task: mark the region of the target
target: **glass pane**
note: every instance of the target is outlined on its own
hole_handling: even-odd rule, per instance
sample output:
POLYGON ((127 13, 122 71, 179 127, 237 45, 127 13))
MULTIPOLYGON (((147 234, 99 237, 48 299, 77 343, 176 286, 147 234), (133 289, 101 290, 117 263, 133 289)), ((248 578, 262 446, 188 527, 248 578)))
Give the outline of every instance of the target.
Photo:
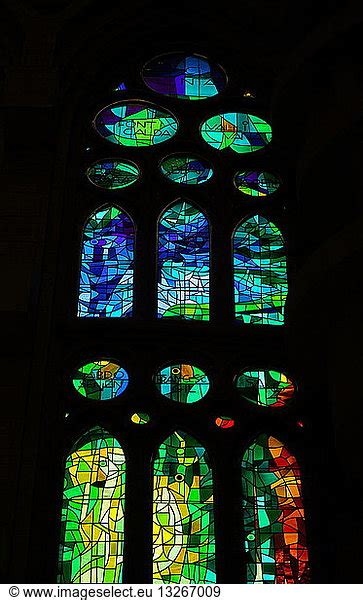
POLYGON ((98 133, 107 140, 113 143, 129 147, 147 147, 162 143, 168 140, 176 134, 178 127, 177 121, 173 115, 164 109, 157 107, 146 102, 139 101, 135 102, 130 101, 128 102, 116 103, 105 107, 97 114, 94 121, 94 125, 98 133))
POLYGON ((142 73, 145 84, 154 91, 161 94, 181 99, 192 100, 202 100, 215 96, 226 87, 226 77, 222 68, 217 65, 213 65, 205 58, 194 54, 190 55, 186 55, 182 53, 173 53, 156 57, 145 65, 142 73))
POLYGON ((270 125, 260 118, 254 115, 242 113, 221 113, 209 118, 201 124, 201 133, 202 137, 209 145, 218 150, 223 150, 228 148, 237 153, 246 153, 258 151, 271 142, 272 136, 272 130, 270 125))
POLYGON ((175 183, 190 185, 199 185, 209 180, 213 176, 213 171, 206 161, 195 157, 189 156, 173 155, 163 159, 160 165, 161 172, 170 180, 175 183))
POLYGON ((242 222, 235 232, 234 237, 234 282, 235 312, 236 318, 246 323, 257 324, 284 325, 284 308, 288 290, 285 251, 283 238, 278 228, 262 216, 256 215, 242 222))
POLYGON ((81 437, 66 459, 64 484, 58 583, 115 583, 122 582, 122 577, 124 542, 124 509, 126 466, 124 453, 118 441, 101 428, 96 427, 81 437))
POLYGON ((215 548, 213 502, 213 485, 212 474, 205 448, 190 435, 182 432, 175 432, 161 444, 154 465, 154 504, 153 539, 154 583, 197 584, 216 582, 215 567, 215 548))
POLYGON ((234 178, 234 182, 237 189, 244 194, 255 197, 264 197, 272 194, 278 190, 280 186, 280 182, 279 178, 272 174, 265 171, 244 171, 236 173, 234 178))
POLYGON ((210 245, 208 220, 198 209, 184 201, 179 201, 171 207, 165 210, 159 219, 158 242, 158 317, 164 317, 184 319, 209 320, 209 251, 210 245))
POLYGON ((243 515, 245 537, 244 545, 247 553, 247 583, 297 584, 309 582, 308 552, 306 542, 304 514, 301 486, 300 470, 295 457, 291 455, 285 446, 275 438, 263 433, 246 451, 243 457, 242 466, 243 515))
POLYGON ((140 174, 140 170, 135 164, 128 161, 123 161, 116 159, 107 159, 94 163, 87 171, 87 176, 90 182, 96 186, 108 190, 121 189, 130 186, 138 180, 140 174))
POLYGON ((285 407, 289 403, 295 394, 295 386, 292 380, 283 372, 273 370, 263 369, 264 370, 253 371, 247 370, 240 373, 236 380, 236 386, 242 398, 260 406, 275 408, 285 407))
POLYGON ((85 364, 77 370, 73 378, 73 384, 77 392, 88 399, 97 400, 111 400, 122 394, 127 387, 129 379, 126 371, 117 364, 106 360, 100 360, 85 364))
POLYGON ((209 380, 206 374, 200 369, 192 365, 179 363, 165 367, 158 372, 154 379, 156 385, 161 394, 168 398, 178 402, 187 403, 193 403, 202 399, 207 393, 209 389, 209 380))
POLYGON ((132 315, 133 291, 134 226, 130 218, 127 214, 116 207, 109 206, 103 208, 92 214, 85 226, 83 233, 78 317, 127 317, 132 315))

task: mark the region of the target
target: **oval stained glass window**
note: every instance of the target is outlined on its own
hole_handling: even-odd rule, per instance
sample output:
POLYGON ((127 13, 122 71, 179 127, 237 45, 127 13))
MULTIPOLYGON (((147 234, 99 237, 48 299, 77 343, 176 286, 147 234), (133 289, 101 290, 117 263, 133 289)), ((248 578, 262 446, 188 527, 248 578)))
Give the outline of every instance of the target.
POLYGON ((88 399, 97 400, 111 400, 122 394, 128 385, 129 378, 127 372, 116 363, 105 360, 100 360, 85 364, 77 370, 73 378, 73 385, 77 392, 88 399))
POLYGON ((281 184, 279 178, 269 172, 263 171, 242 171, 244 172, 239 172, 235 175, 234 180, 235 187, 244 194, 255 197, 263 197, 272 194, 278 190, 281 184))
POLYGON ((223 150, 228 148, 237 153, 247 153, 257 151, 269 144, 272 138, 272 128, 266 121, 254 115, 243 113, 221 113, 205 120, 201 126, 201 133, 202 137, 209 145, 218 150, 223 150))
POLYGON ((160 370, 153 379, 157 388, 162 395, 172 400, 187 404, 196 402, 202 399, 207 393, 209 389, 209 380, 206 374, 200 369, 192 365, 179 363, 168 366, 160 370))
POLYGON ((134 424, 141 425, 147 424, 150 420, 150 416, 146 413, 135 413, 131 416, 131 420, 134 424))
POLYGON ((87 177, 91 183, 98 187, 108 190, 113 190, 128 187, 137 181, 140 175, 140 171, 137 165, 128 161, 113 159, 104 159, 106 160, 98 161, 89 167, 86 172, 87 177))
POLYGON ((162 143, 173 137, 177 133, 178 125, 176 118, 170 112, 146 102, 138 101, 128 101, 126 102, 120 102, 104 107, 96 116, 94 120, 94 127, 101 136, 110 142, 124 146, 131 147, 147 147, 162 143))
POLYGON ((220 416, 215 419, 215 423, 219 428, 224 429, 228 429, 234 427, 235 423, 235 422, 231 417, 227 416, 220 416))
POLYGON ((178 155, 173 155, 163 159, 160 165, 160 169, 163 175, 173 182, 178 184, 195 185, 201 184, 209 180, 213 174, 213 170, 205 161, 195 157, 178 155))
POLYGON ((147 63, 144 67, 142 73, 143 80, 148 87, 154 91, 161 94, 181 99, 192 100, 202 100, 215 96, 226 87, 227 78, 223 70, 220 66, 211 63, 205 58, 194 54, 188 55, 181 53, 173 53, 156 57, 147 63))
POLYGON ((295 393, 295 386, 292 380, 283 372, 272 370, 263 369, 254 371, 246 370, 240 373, 236 380, 236 386, 239 392, 241 398, 260 406, 275 408, 283 407, 289 404, 295 393))

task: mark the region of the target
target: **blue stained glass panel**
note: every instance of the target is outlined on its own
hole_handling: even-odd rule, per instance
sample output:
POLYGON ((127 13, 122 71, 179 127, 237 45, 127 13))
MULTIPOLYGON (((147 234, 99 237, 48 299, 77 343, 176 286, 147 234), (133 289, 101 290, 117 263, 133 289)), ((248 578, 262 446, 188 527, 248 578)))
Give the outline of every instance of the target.
POLYGON ((226 76, 222 68, 217 65, 211 64, 207 59, 197 55, 186 55, 179 52, 156 57, 145 65, 142 73, 144 81, 149 88, 158 93, 180 99, 189 100, 193 101, 207 99, 216 95, 226 87, 226 76))
POLYGON ((108 206, 98 210, 91 215, 84 228, 82 251, 78 312, 78 317, 127 317, 132 315, 133 291, 134 230, 133 223, 128 215, 119 208, 112 206, 108 206))
POLYGON ((210 246, 208 221, 204 214, 188 203, 181 200, 164 211, 160 218, 158 237, 158 317, 164 317, 184 319, 209 320, 209 256, 210 246))

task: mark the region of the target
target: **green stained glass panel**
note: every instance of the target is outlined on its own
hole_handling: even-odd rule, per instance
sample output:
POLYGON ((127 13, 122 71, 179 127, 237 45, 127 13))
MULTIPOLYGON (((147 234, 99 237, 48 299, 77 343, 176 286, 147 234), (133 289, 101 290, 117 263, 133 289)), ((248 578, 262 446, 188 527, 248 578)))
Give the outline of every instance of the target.
POLYGON ((204 121, 201 126, 201 133, 202 137, 209 145, 218 150, 224 150, 228 148, 237 153, 245 153, 254 152, 260 150, 270 143, 272 138, 272 128, 266 121, 254 115, 243 113, 222 113, 211 117, 204 121))
POLYGON ((246 323, 268 325, 284 325, 284 311, 288 288, 284 240, 278 227, 259 214, 243 221, 235 231, 233 242, 234 254, 234 281, 235 311, 236 319, 241 320, 246 323))
POLYGON ((146 102, 138 101, 137 102, 129 101, 127 102, 119 102, 105 107, 97 114, 94 121, 94 125, 98 133, 107 140, 113 143, 129 147, 148 147, 165 142, 172 138, 176 134, 178 127, 178 123, 174 116, 169 112, 146 102))
POLYGON ((122 394, 128 385, 128 375, 124 369, 117 364, 107 360, 100 360, 85 364, 77 370, 73 378, 73 384, 77 392, 88 399, 97 400, 111 400, 122 394))
POLYGON ((127 161, 115 159, 105 159, 105 160, 94 163, 86 172, 89 181, 98 187, 108 190, 122 189, 131 185, 137 181, 140 175, 140 171, 136 164, 127 161))
POLYGON ((66 459, 61 526, 61 539, 59 551, 58 576, 57 583, 122 583, 124 540, 124 513, 126 470, 125 455, 118 441, 100 427, 95 427, 83 436, 75 445, 66 459))
POLYGON ((190 584, 204 584, 216 582, 215 559, 215 548, 213 502, 213 484, 212 473, 205 448, 189 434, 177 431, 162 443, 154 462, 153 546, 153 583, 190 584))
POLYGON ((208 181, 213 176, 213 171, 206 161, 195 157, 189 156, 174 155, 164 158, 160 165, 161 172, 171 181, 178 184, 195 185, 199 185, 208 181))
POLYGON ((292 399, 295 391, 294 382, 284 373, 279 371, 265 369, 252 371, 248 370, 243 371, 236 379, 236 386, 242 398, 260 406, 277 408, 286 406, 292 399))

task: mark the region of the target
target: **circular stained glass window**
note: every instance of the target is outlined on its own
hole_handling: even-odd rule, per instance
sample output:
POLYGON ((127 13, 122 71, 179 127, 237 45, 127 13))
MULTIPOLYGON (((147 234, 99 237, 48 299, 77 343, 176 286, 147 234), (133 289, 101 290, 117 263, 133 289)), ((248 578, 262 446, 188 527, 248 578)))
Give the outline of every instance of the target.
POLYGON ((236 380, 236 386, 242 398, 257 405, 265 407, 278 408, 286 406, 290 402, 294 395, 295 391, 295 386, 292 380, 284 373, 279 371, 263 369, 254 371, 247 370, 240 373, 236 380))
POLYGON ((124 369, 116 363, 105 360, 100 360, 85 364, 77 370, 73 378, 73 385, 78 393, 88 399, 97 400, 111 400, 122 394, 128 385, 129 379, 128 375, 124 369))
POLYGON ((266 171, 243 171, 237 173, 234 178, 234 184, 239 191, 247 195, 255 197, 263 197, 272 194, 278 190, 281 184, 281 183, 278 177, 266 171))
POLYGON ((213 173, 211 166, 205 161, 196 157, 179 155, 173 155, 163 159, 160 164, 160 169, 163 175, 174 183, 190 185, 198 185, 207 181, 212 177, 213 173))
POLYGON ((218 150, 223 150, 228 148, 237 153, 246 153, 258 151, 270 143, 272 136, 272 128, 266 121, 254 115, 243 113, 220 113, 205 120, 201 126, 201 133, 202 137, 209 145, 218 150))
POLYGON ((227 79, 225 73, 221 67, 212 63, 206 58, 193 54, 173 53, 157 57, 148 62, 144 67, 142 73, 143 80, 148 87, 157 93, 181 99, 192 100, 200 100, 207 99, 216 95, 226 87, 227 79))
POLYGON ((90 182, 96 186, 108 190, 114 190, 128 187, 137 181, 140 175, 140 171, 137 165, 128 161, 113 159, 106 159, 95 163, 88 168, 86 174, 90 182))
POLYGON ((96 116, 94 122, 94 126, 99 134, 107 140, 113 143, 129 147, 150 147, 164 142, 173 137, 177 133, 178 125, 176 118, 170 112, 146 102, 140 101, 128 101, 126 102, 120 102, 104 107, 96 116))
POLYGON ((207 394, 210 385, 207 375, 200 369, 192 365, 178 363, 166 367, 160 370, 154 378, 156 386, 162 395, 174 401, 188 404, 196 402, 200 400, 207 394))

